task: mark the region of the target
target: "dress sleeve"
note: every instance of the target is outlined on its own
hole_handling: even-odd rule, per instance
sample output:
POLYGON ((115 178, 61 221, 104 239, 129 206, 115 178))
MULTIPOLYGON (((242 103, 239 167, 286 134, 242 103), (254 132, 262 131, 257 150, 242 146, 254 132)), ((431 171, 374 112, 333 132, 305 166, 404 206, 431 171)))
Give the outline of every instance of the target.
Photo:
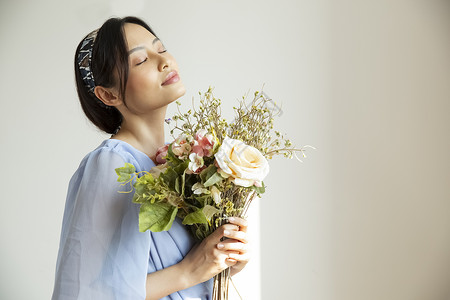
POLYGON ((118 181, 115 169, 124 165, 125 161, 120 155, 109 149, 92 153, 87 159, 84 169, 79 169, 72 179, 70 184, 65 208, 60 248, 57 263, 55 287, 52 299, 94 299, 98 300, 123 299, 145 299, 145 287, 149 257, 150 241, 150 232, 139 232, 138 221, 139 205, 132 203, 132 193, 118 193, 119 190, 126 191, 131 187, 122 187, 118 181))

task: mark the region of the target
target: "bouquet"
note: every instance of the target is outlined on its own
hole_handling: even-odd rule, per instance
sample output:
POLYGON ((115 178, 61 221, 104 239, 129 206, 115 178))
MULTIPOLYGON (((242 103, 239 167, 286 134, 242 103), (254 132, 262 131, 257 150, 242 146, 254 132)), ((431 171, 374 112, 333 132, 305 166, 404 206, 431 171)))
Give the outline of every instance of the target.
MULTIPOLYGON (((156 157, 157 165, 150 170, 138 173, 133 165, 126 163, 124 167, 116 169, 118 181, 131 186, 130 192, 134 189, 133 202, 141 204, 139 216, 139 231, 150 230, 154 232, 169 230, 175 218, 179 217, 197 239, 202 240, 227 221, 230 216, 244 217, 250 204, 255 197, 260 197, 265 191, 264 179, 269 171, 268 159, 280 154, 291 159, 299 151, 305 158, 304 149, 308 146, 298 149, 278 131, 273 130, 273 117, 281 113, 280 108, 263 92, 256 91, 251 102, 247 105, 245 95, 239 102, 239 107, 233 107, 236 115, 232 123, 228 123, 221 115, 221 100, 214 97, 211 86, 204 94, 200 93, 200 105, 198 109, 193 108, 184 113, 179 110, 181 104, 177 101, 178 113, 166 120, 166 123, 175 124, 170 131, 174 141, 158 149, 156 157), (178 130, 178 136, 173 134, 178 130)), ((229 268, 214 277, 213 300, 228 299, 229 268)))

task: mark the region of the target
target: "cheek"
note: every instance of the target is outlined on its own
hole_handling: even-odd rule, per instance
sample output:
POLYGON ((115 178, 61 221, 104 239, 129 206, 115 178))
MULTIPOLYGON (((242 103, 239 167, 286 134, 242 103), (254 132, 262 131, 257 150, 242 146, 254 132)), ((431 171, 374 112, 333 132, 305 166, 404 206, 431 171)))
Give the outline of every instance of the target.
POLYGON ((138 89, 144 87, 144 86, 148 88, 155 85, 157 80, 155 79, 157 79, 154 73, 143 70, 138 72, 133 72, 133 73, 129 75, 127 86, 128 89, 128 85, 131 89, 138 89))
POLYGON ((140 72, 138 73, 134 73, 129 76, 127 83, 127 89, 126 94, 131 96, 132 95, 146 94, 150 93, 155 92, 158 87, 158 78, 153 74, 149 72, 140 72))

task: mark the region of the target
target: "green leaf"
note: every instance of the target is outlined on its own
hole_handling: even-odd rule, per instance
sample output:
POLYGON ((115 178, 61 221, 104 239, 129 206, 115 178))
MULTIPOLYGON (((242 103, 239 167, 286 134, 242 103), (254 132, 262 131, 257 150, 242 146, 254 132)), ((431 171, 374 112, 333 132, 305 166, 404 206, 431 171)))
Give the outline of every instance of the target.
POLYGON ((178 193, 180 193, 180 177, 177 177, 175 180, 175 191, 178 193))
POLYGON ((207 179, 207 180, 204 184, 205 187, 208 187, 214 184, 223 180, 223 177, 217 172, 207 179))
POLYGON ((115 170, 117 175, 119 176, 117 181, 120 182, 126 182, 130 180, 131 178, 131 174, 134 174, 136 171, 135 167, 131 164, 126 162, 124 167, 116 168, 115 170))
POLYGON ((186 160, 174 167, 173 168, 177 174, 181 175, 182 174, 183 174, 188 167, 190 161, 188 160, 186 160))
POLYGON ((266 187, 264 183, 265 182, 262 182, 262 186, 261 187, 257 187, 253 185, 249 187, 254 190, 259 194, 263 194, 265 191, 265 187, 266 187))
POLYGON ((194 233, 194 236, 200 241, 204 239, 209 235, 210 231, 208 224, 203 224, 196 226, 197 227, 194 233))
POLYGON ((167 155, 166 157, 166 161, 168 161, 175 165, 176 165, 183 161, 181 160, 173 153, 172 148, 172 144, 169 144, 168 149, 167 155))
POLYGON ((185 173, 186 175, 185 171, 184 171, 181 177, 182 181, 181 179, 181 195, 184 196, 185 184, 185 173))
POLYGON ((136 181, 134 185, 135 191, 133 198, 133 202, 137 203, 152 202, 152 203, 156 201, 158 197, 158 196, 154 189, 155 187, 155 179, 152 174, 144 174, 144 175, 136 179, 136 181))
POLYGON ((210 221, 214 215, 220 212, 221 211, 213 206, 209 205, 204 205, 206 206, 202 209, 204 214, 208 221, 210 221))
POLYGON ((157 202, 152 204, 148 203, 142 204, 140 208, 139 217, 139 231, 144 232, 147 230, 154 232, 166 231, 170 229, 178 211, 177 207, 167 203, 157 202))
MULTIPOLYGON (((209 200, 211 200, 211 196, 210 194, 206 194, 196 195, 194 193, 191 199, 195 201, 194 202, 193 204, 197 207, 204 207, 208 202, 209 204, 209 200)), ((189 200, 189 198, 186 198, 186 200, 189 200)))
POLYGON ((173 168, 168 168, 164 173, 160 174, 160 178, 162 178, 169 188, 174 191, 176 190, 175 185, 176 187, 176 180, 178 176, 177 172, 172 169, 173 168))
POLYGON ((208 220, 205 215, 202 209, 198 209, 197 207, 196 211, 193 212, 187 215, 184 219, 182 223, 184 225, 203 224, 208 224, 208 220))
POLYGON ((210 165, 200 173, 200 177, 202 181, 202 183, 204 183, 212 176, 216 173, 217 173, 217 167, 213 166, 215 165, 210 165))
POLYGON ((137 178, 136 181, 136 185, 144 185, 142 186, 153 185, 155 183, 155 179, 151 173, 147 173, 142 176, 137 178))
POLYGON ((199 179, 197 174, 185 174, 185 185, 184 194, 186 197, 190 197, 192 194, 192 186, 196 183, 197 183, 199 179))

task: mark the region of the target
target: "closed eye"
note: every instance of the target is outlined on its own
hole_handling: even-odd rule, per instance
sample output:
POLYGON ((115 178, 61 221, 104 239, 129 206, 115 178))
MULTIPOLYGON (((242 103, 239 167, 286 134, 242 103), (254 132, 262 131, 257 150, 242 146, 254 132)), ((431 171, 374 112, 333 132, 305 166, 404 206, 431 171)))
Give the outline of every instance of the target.
MULTIPOLYGON (((147 56, 144 60, 136 64, 136 66, 138 66, 142 64, 148 60, 148 58, 147 56)), ((157 52, 160 54, 167 52, 167 49, 164 49, 164 50, 157 52)))
POLYGON ((140 65, 145 62, 146 62, 148 58, 145 58, 144 60, 136 64, 136 66, 140 65))

